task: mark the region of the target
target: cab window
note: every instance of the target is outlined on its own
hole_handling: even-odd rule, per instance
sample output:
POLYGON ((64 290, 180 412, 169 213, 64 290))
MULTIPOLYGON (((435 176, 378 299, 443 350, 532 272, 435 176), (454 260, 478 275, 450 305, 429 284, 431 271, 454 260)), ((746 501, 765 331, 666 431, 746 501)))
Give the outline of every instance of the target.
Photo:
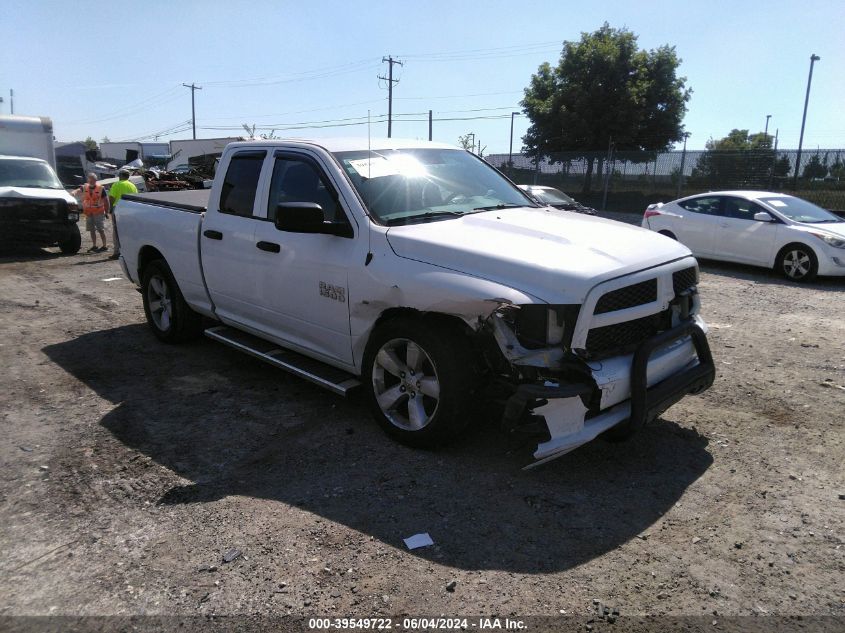
POLYGON ((307 160, 287 156, 276 158, 271 183, 268 205, 267 218, 274 222, 276 218, 277 204, 284 203, 308 202, 319 204, 323 211, 325 221, 347 222, 345 215, 340 208, 336 194, 316 165, 307 160))
POLYGON ((253 216, 254 202, 263 162, 266 156, 266 152, 249 151, 236 154, 231 159, 222 185, 219 208, 221 213, 249 217, 253 216))
POLYGON ((689 211, 705 215, 719 215, 719 209, 721 202, 720 198, 715 196, 704 197, 696 198, 677 203, 680 206, 689 211))

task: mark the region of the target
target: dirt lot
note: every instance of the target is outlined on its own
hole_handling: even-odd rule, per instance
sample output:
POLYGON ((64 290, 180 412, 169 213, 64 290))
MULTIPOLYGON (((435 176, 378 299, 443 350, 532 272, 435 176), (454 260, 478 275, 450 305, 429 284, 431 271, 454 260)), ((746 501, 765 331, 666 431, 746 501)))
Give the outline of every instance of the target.
POLYGON ((437 453, 414 451, 387 440, 369 418, 362 402, 347 401, 207 340, 171 348, 157 342, 145 325, 139 295, 105 255, 62 256, 31 250, 0 258, 0 347, 5 383, 0 399, 4 440, 0 446, 0 614, 186 614, 453 615, 571 615, 586 623, 597 599, 627 615, 658 614, 716 616, 760 614, 845 614, 843 526, 845 455, 842 427, 845 407, 845 281, 795 286, 757 269, 705 262, 700 287, 719 374, 715 386, 702 396, 686 398, 627 444, 593 443, 540 469, 524 472, 532 446, 501 435, 494 424, 480 424, 459 444, 437 453), (430 532, 436 546, 407 552, 401 539, 419 532, 430 532), (242 555, 223 563, 230 548, 242 555))

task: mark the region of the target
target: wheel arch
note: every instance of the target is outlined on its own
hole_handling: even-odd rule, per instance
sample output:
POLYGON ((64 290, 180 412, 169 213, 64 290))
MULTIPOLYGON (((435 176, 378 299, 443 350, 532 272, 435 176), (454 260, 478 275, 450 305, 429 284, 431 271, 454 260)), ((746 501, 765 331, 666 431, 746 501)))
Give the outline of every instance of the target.
POLYGON ((804 248, 810 251, 818 262, 819 258, 819 255, 813 247, 806 242, 796 240, 792 240, 785 244, 776 251, 773 259, 771 262, 771 267, 776 268, 779 261, 784 252, 791 248, 800 247, 804 248))
POLYGON ((138 257, 137 266, 138 281, 141 281, 145 267, 151 262, 160 259, 166 261, 164 255, 156 248, 150 245, 145 245, 140 249, 138 257))

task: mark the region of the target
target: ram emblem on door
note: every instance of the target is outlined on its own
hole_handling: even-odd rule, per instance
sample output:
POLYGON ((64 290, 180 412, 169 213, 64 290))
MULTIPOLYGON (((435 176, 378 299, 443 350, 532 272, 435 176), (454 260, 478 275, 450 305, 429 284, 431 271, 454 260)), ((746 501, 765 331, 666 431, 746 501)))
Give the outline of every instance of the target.
POLYGON ((346 302, 345 289, 344 287, 332 285, 326 282, 319 281, 320 295, 344 303, 346 302))

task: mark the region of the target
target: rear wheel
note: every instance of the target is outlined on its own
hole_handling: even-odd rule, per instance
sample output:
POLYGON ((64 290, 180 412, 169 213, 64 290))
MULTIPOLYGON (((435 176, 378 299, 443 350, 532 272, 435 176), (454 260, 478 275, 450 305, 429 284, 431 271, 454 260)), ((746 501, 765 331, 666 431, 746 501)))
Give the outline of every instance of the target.
POLYGON ((166 262, 159 259, 151 262, 144 268, 142 276, 142 293, 144 309, 147 321, 157 338, 168 343, 177 343, 196 338, 202 331, 202 316, 190 309, 184 299, 166 262))
POLYGON ((813 280, 816 276, 818 271, 818 260, 813 250, 805 245, 796 243, 788 245, 782 249, 778 255, 776 262, 776 270, 789 279, 800 282, 805 282, 813 280))
POLYGON ((63 254, 70 255, 78 253, 81 247, 81 235, 77 224, 73 224, 67 236, 58 244, 60 249, 63 254))
POLYGON ((373 416, 388 435, 405 444, 417 447, 431 447, 444 443, 458 435, 469 423, 470 406, 476 385, 473 359, 468 339, 451 324, 402 317, 391 320, 377 327, 371 338, 365 354, 363 375, 373 416))

